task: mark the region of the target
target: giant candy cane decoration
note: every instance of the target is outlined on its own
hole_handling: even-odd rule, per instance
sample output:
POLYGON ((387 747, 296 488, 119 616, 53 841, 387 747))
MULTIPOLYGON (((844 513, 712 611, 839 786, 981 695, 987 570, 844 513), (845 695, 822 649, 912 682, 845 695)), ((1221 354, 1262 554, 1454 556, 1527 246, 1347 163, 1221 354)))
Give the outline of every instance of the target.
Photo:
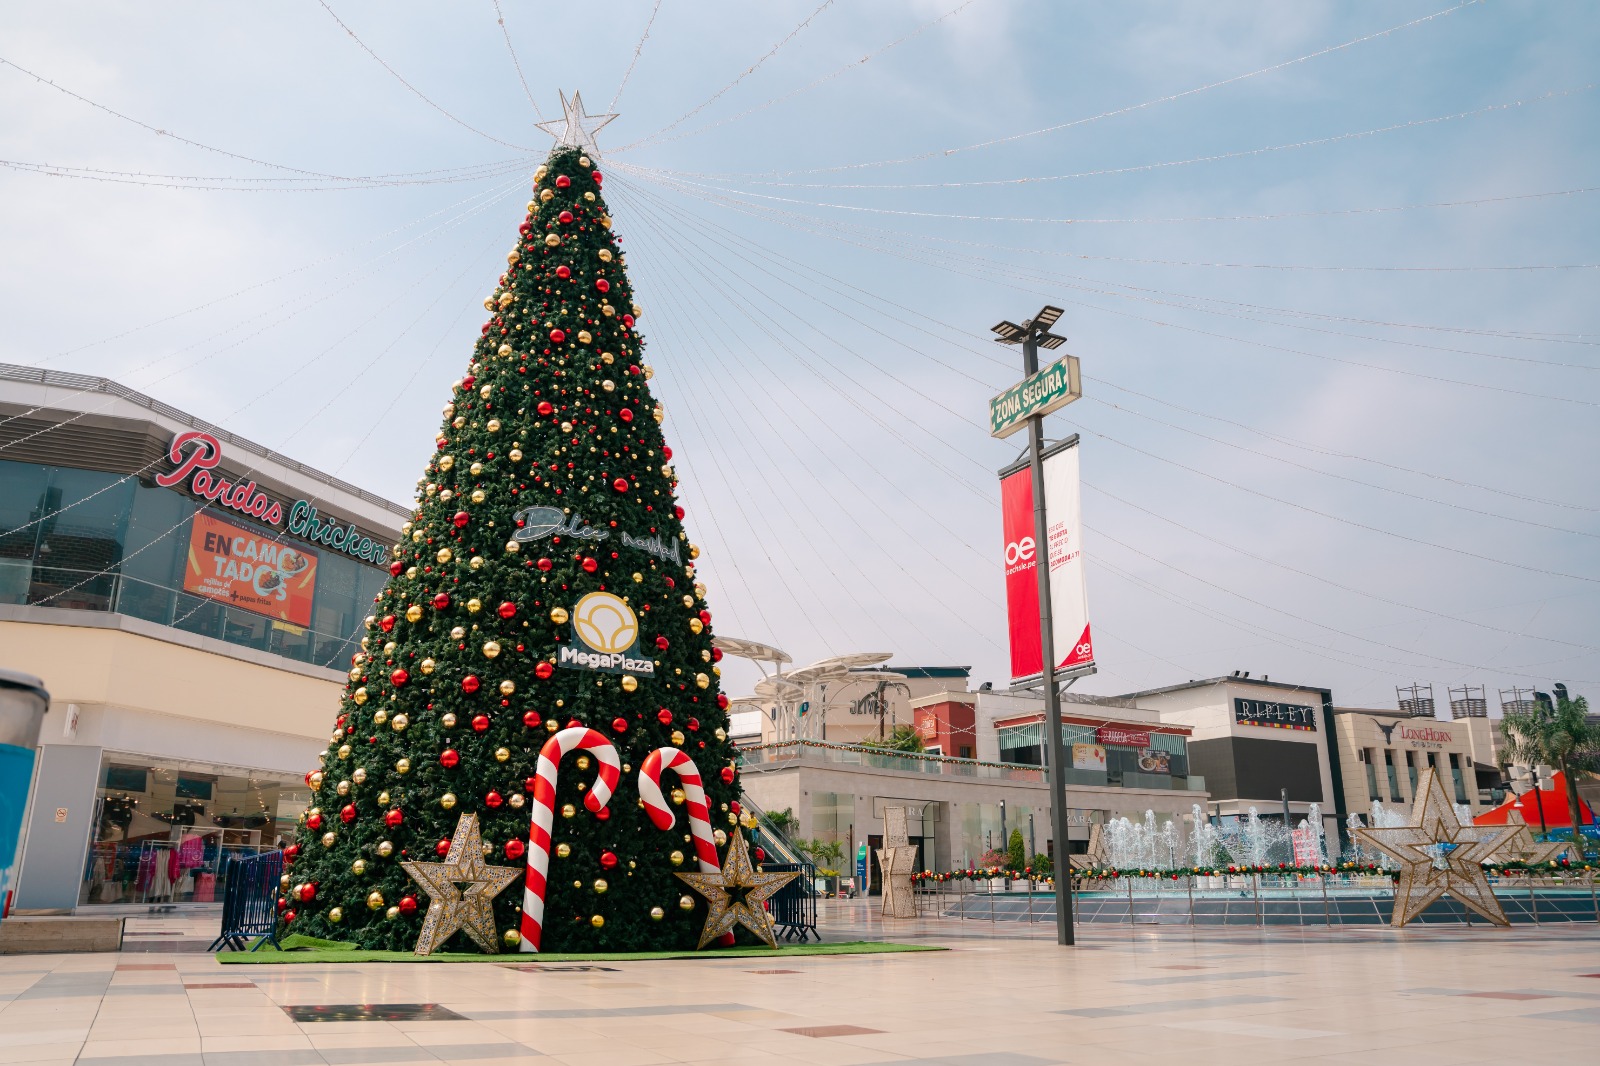
POLYGON ((520 951, 538 952, 541 940, 558 770, 561 757, 577 748, 594 755, 600 765, 598 779, 585 798, 585 807, 593 813, 605 808, 620 777, 620 762, 615 748, 603 735, 588 727, 572 726, 555 733, 541 749, 536 774, 521 926, 520 951))
POLYGON ((660 782, 662 772, 669 769, 675 771, 686 794, 690 829, 701 872, 719 873, 720 865, 709 819, 709 812, 700 772, 690 757, 678 748, 662 747, 648 755, 640 768, 638 786, 648 815, 659 829, 671 830, 675 823, 675 818, 664 797, 660 782))

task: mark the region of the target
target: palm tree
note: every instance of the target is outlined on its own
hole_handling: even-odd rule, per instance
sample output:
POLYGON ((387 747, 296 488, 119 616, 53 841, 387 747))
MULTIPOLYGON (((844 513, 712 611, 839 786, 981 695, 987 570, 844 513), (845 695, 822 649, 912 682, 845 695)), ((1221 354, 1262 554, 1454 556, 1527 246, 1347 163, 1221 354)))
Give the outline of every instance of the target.
POLYGON ((1588 706, 1585 697, 1568 698, 1564 686, 1556 686, 1556 701, 1540 698, 1527 710, 1508 711, 1501 721, 1501 731, 1506 743, 1504 757, 1510 762, 1526 764, 1531 768, 1547 764, 1562 773, 1565 781, 1573 838, 1580 843, 1581 803, 1578 791, 1578 774, 1600 766, 1600 726, 1588 721, 1588 706))

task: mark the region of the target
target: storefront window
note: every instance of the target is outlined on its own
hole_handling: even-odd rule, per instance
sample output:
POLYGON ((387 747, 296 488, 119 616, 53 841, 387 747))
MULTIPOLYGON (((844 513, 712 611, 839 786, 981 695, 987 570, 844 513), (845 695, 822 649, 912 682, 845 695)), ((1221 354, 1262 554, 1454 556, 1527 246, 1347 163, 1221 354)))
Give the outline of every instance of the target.
POLYGON ((207 767, 200 764, 169 762, 154 766, 136 757, 108 754, 102 760, 94 836, 80 891, 80 904, 219 903, 230 864, 240 858, 278 847, 293 837, 295 824, 310 802, 310 793, 302 780, 290 776, 207 767))
POLYGON ((192 497, 135 478, 100 472, 0 461, 0 602, 115 612, 304 662, 341 669, 355 649, 358 630, 388 573, 336 551, 307 548, 264 527, 210 508, 203 513, 214 529, 255 535, 295 551, 316 566, 305 570, 296 613, 277 618, 239 607, 224 595, 198 596, 196 552, 190 538, 204 531, 195 525, 200 506, 192 497))

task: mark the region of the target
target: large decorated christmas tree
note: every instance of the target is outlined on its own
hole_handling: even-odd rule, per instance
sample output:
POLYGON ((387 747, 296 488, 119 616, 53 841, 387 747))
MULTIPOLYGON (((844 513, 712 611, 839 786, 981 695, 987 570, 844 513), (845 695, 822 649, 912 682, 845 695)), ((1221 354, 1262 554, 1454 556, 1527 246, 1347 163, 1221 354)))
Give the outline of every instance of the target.
POLYGON ((553 152, 535 174, 534 194, 496 286, 467 373, 453 386, 417 498, 355 657, 328 749, 308 779, 315 792, 286 869, 281 931, 355 943, 368 949, 600 951, 694 948, 701 936, 706 906, 676 874, 714 869, 738 821, 738 789, 704 586, 698 583, 659 405, 653 398, 623 253, 606 206, 590 119, 573 98, 553 152))

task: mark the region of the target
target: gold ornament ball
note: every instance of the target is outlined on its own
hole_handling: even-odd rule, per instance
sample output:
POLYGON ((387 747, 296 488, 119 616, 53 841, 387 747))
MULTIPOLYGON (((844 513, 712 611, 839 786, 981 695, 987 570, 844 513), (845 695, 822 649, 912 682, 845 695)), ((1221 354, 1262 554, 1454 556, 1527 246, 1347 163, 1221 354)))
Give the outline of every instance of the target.
POLYGON ((439 469, 447 471, 453 467, 454 463, 454 458, 450 455, 443 455, 438 461, 439 469))
POLYGON ((609 886, 607 881, 603 878, 594 880, 593 889, 596 893, 602 894, 608 891, 609 886))
POLYGON ((402 757, 396 761, 395 766, 396 772, 403 775, 409 773, 412 764, 408 758, 402 757))
POLYGON ((592 166, 592 163, 590 159, 587 155, 580 155, 579 160, 579 166, 588 167, 592 166))
POLYGON ((514 539, 507 542, 504 550, 508 553, 515 554, 520 552, 520 543, 514 539))
POLYGON ((730 826, 734 826, 738 825, 738 816, 731 813, 727 814, 727 820, 730 826))
POLYGON ((674 804, 681 805, 686 801, 686 792, 681 788, 673 788, 670 794, 671 799, 674 804))
POLYGON ((376 851, 379 856, 386 858, 392 855, 394 850, 394 845, 389 841, 385 840, 380 842, 376 847, 376 851))
POLYGON ((423 660, 419 665, 421 672, 426 675, 432 673, 436 666, 435 661, 429 658, 423 660))
POLYGON ((348 744, 340 746, 336 753, 338 758, 342 760, 350 757, 352 750, 348 744))
POLYGON ((406 609, 405 616, 408 621, 414 623, 420 621, 423 615, 422 607, 416 605, 411 605, 406 609))
POLYGON ((561 424, 561 431, 564 433, 572 432, 573 424, 569 421, 563 421, 561 424))
POLYGON ((334 832, 330 831, 323 834, 321 841, 322 845, 326 848, 331 848, 335 843, 337 838, 334 832))
POLYGON ((440 806, 447 810, 451 809, 457 804, 457 797, 452 793, 446 792, 440 799, 440 806))
MULTIPOLYGON (((498 354, 503 357, 509 356, 513 354, 513 350, 509 344, 502 344, 498 350, 498 354)), ((520 257, 519 253, 513 251, 507 255, 508 262, 513 263, 517 262, 520 257)))
POLYGON ((474 504, 482 504, 486 499, 486 493, 481 489, 475 489, 469 497, 474 504))
POLYGON ((519 930, 511 929, 505 932, 502 938, 504 943, 509 946, 515 946, 520 945, 521 941, 519 930))
POLYGON ((689 619, 689 627, 691 632, 698 635, 704 630, 704 625, 698 617, 689 619))
POLYGON ((567 623, 569 616, 568 611, 564 608, 558 606, 551 609, 549 613, 550 620, 557 625, 567 623))
POLYGON ((395 716, 390 723, 392 729, 396 732, 403 732, 409 724, 408 716, 402 713, 395 716))
POLYGON ((714 732, 716 739, 720 742, 725 741, 727 737, 726 731, 723 728, 719 727, 714 732))
POLYGON ((557 234, 551 233, 546 235, 545 240, 546 246, 552 248, 557 247, 561 244, 561 239, 557 234))
POLYGON ((525 797, 520 793, 515 793, 510 797, 508 802, 513 809, 521 809, 525 803, 525 797))
POLYGON ((636 691, 638 687, 638 681, 634 676, 625 674, 621 678, 620 684, 623 690, 630 693, 636 691))
POLYGON ((349 793, 352 783, 348 780, 341 780, 336 786, 336 791, 338 795, 345 796, 349 793))
POLYGON ((565 843, 560 843, 556 849, 556 855, 560 858, 566 858, 570 856, 571 848, 569 844, 565 843))
POLYGON ((448 729, 456 727, 457 722, 457 716, 452 712, 446 712, 441 718, 441 723, 443 727, 448 729))
POLYGON ((374 724, 379 725, 383 725, 388 719, 388 715, 386 710, 380 709, 374 713, 373 720, 374 724))
POLYGON ((552 734, 556 733, 560 727, 555 719, 551 718, 552 719, 547 719, 545 724, 547 731, 552 734))
POLYGON ((682 851, 674 850, 669 857, 670 862, 675 866, 681 866, 684 861, 685 857, 682 851))
POLYGON ((493 659, 501 653, 501 647, 498 642, 490 640, 484 643, 482 650, 485 657, 493 659))
POLYGON ((523 454, 521 450, 514 447, 508 454, 508 458, 512 461, 515 462, 521 461, 523 454))
POLYGON ((603 927, 605 923, 605 919, 602 915, 596 914, 591 917, 590 922, 591 926, 597 929, 603 927))
POLYGON ((543 202, 548 202, 555 197, 553 190, 546 188, 540 192, 539 199, 543 202))
POLYGON ((670 737, 672 744, 677 747, 681 747, 685 742, 685 736, 681 731, 675 730, 670 737))
POLYGON ((325 777, 321 771, 316 771, 311 774, 309 783, 313 789, 320 789, 325 777))
POLYGON ((363 686, 356 689, 352 695, 352 699, 359 705, 364 704, 368 697, 367 689, 363 686))
POLYGON ((381 909, 385 906, 385 899, 381 891, 374 890, 366 898, 366 904, 370 909, 375 911, 381 909))
POLYGON ((584 200, 587 202, 595 202, 595 197, 593 191, 586 191, 583 195, 584 200))
POLYGON ((714 841, 718 847, 726 846, 728 840, 728 836, 726 832, 720 828, 714 831, 713 836, 714 841))
POLYGON ((573 888, 578 889, 582 888, 582 884, 581 880, 574 880, 573 884, 573 888))
POLYGON ((593 339, 591 334, 586 330, 579 330, 577 337, 579 343, 587 345, 591 343, 593 339))
POLYGON ((696 686, 702 689, 708 688, 710 683, 709 677, 703 673, 697 673, 695 677, 696 686))
POLYGON ((612 260, 613 256, 609 249, 602 248, 597 253, 598 257, 604 262, 609 262, 612 260))
POLYGON ((634 572, 632 575, 632 580, 636 583, 642 583, 644 579, 642 573, 638 572, 634 572))
POLYGON ((341 923, 344 915, 342 908, 337 906, 328 911, 328 917, 329 921, 335 924, 341 923))
POLYGON ((351 871, 357 875, 361 875, 365 873, 367 866, 365 859, 357 859, 352 864, 351 871))
POLYGON ((571 818, 575 816, 576 812, 576 808, 571 804, 565 804, 561 809, 561 813, 564 818, 571 818))
POLYGON ((452 557, 452 551, 448 548, 441 548, 436 554, 436 561, 440 563, 447 563, 452 557))
POLYGON ((509 679, 501 681, 498 687, 502 696, 509 696, 515 693, 516 689, 515 683, 509 679))
POLYGON ((581 770, 587 770, 591 764, 589 756, 580 754, 575 761, 577 768, 581 770))
POLYGON ((487 422, 486 427, 489 432, 498 432, 501 428, 501 422, 497 419, 491 419, 487 422))
POLYGON ((475 597, 467 601, 466 606, 469 612, 475 614, 482 610, 482 601, 475 597))
POLYGON ((352 774, 352 779, 353 783, 358 785, 364 783, 368 775, 364 767, 357 767, 352 774))
POLYGON ((400 910, 398 906, 391 906, 386 909, 385 916, 386 919, 392 921, 396 919, 400 916, 400 910))
POLYGON ((678 901, 678 905, 682 910, 687 911, 693 910, 695 904, 693 898, 687 895, 682 895, 678 901))
POLYGON ((381 806, 387 806, 390 802, 390 794, 387 790, 380 792, 377 802, 381 806))
POLYGON ((466 632, 465 627, 457 626, 452 628, 450 635, 451 640, 461 641, 464 637, 466 632))
POLYGON ((280 888, 284 890, 288 890, 290 883, 290 875, 284 873, 280 878, 280 888))
POLYGON ((503 763, 507 761, 510 757, 511 753, 509 749, 504 747, 500 747, 495 750, 494 755, 496 761, 503 763))

